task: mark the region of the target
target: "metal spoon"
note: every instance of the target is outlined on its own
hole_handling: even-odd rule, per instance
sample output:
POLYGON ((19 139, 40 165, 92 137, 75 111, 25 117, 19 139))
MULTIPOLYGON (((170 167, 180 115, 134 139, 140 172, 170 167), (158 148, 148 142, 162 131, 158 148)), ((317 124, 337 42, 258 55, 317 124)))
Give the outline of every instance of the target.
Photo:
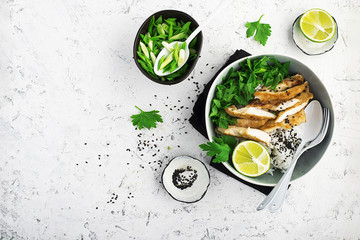
MULTIPOLYGON (((233 0, 230 0, 224 4, 222 3, 224 2, 220 2, 219 7, 217 7, 217 9, 203 24, 198 26, 185 41, 186 43, 185 54, 183 63, 176 68, 175 70, 170 73, 170 71, 163 72, 163 69, 158 70, 158 66, 160 59, 164 56, 168 56, 170 53, 170 51, 164 47, 158 55, 155 61, 154 66, 154 71, 156 75, 161 76, 165 76, 175 72, 179 70, 187 61, 189 57, 190 53, 189 49, 188 47, 190 43, 197 35, 216 15, 230 4, 233 0)), ((184 42, 177 41, 169 44, 169 48, 174 48, 176 43, 178 43, 180 47, 183 43, 184 42)))
POLYGON ((327 130, 328 120, 328 116, 325 123, 321 105, 317 100, 312 100, 305 109, 306 119, 306 123, 304 123, 304 128, 303 132, 299 136, 301 137, 302 141, 294 155, 293 160, 289 168, 285 173, 277 184, 274 188, 261 204, 257 208, 258 211, 263 210, 266 206, 270 204, 269 208, 270 212, 274 212, 281 208, 282 204, 284 200, 291 177, 297 161, 301 154, 306 150, 316 145, 310 143, 315 140, 318 145, 317 137, 320 136, 321 137, 321 142, 324 137, 323 134, 321 136, 319 134, 323 132, 322 130, 325 125, 327 130))

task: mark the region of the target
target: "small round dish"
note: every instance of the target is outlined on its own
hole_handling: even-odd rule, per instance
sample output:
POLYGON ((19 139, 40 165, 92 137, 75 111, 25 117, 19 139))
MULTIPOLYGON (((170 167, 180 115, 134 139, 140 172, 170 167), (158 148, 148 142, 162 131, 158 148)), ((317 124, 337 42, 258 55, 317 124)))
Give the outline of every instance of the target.
MULTIPOLYGON (((319 162, 330 143, 334 128, 334 115, 331 100, 325 87, 316 74, 307 66, 298 60, 287 56, 271 54, 267 54, 265 55, 258 55, 249 57, 250 60, 261 58, 265 56, 274 57, 281 63, 290 62, 289 70, 289 74, 292 75, 299 73, 303 75, 305 80, 309 82, 310 91, 313 93, 314 97, 313 99, 318 100, 322 106, 330 109, 330 121, 327 133, 322 143, 302 154, 297 164, 292 176, 291 181, 298 179, 307 173, 319 162)), ((226 76, 230 68, 234 68, 234 70, 239 70, 239 63, 247 60, 244 58, 236 61, 230 64, 221 71, 216 78, 211 86, 206 100, 205 111, 205 119, 207 134, 210 141, 213 141, 213 137, 216 136, 214 126, 209 116, 211 109, 212 100, 215 94, 216 86, 222 82, 222 78, 226 76)), ((275 186, 283 175, 280 170, 274 170, 273 175, 265 174, 254 178, 245 176, 236 171, 229 160, 228 162, 221 163, 234 175, 250 183, 263 186, 275 186)))
POLYGON ((292 29, 292 37, 296 46, 304 53, 311 56, 316 55, 320 55, 325 53, 333 49, 338 38, 338 26, 336 21, 333 17, 336 25, 336 29, 333 38, 328 41, 323 43, 319 43, 313 42, 306 38, 302 32, 300 28, 300 19, 302 15, 301 13, 301 15, 297 17, 293 24, 292 29))
POLYGON ((139 29, 136 35, 133 48, 133 58, 136 64, 139 69, 146 77, 155 82, 161 84, 167 85, 171 85, 179 83, 186 79, 193 70, 199 58, 201 52, 203 41, 203 36, 201 31, 197 36, 197 41, 195 47, 197 53, 197 57, 193 60, 189 62, 189 66, 187 70, 183 75, 176 78, 170 81, 162 81, 161 79, 157 79, 148 74, 141 66, 138 61, 139 58, 137 54, 138 47, 141 39, 140 34, 147 34, 149 24, 152 17, 157 18, 162 15, 163 19, 170 18, 176 18, 179 20, 186 22, 191 22, 190 29, 195 30, 199 25, 196 20, 186 13, 181 11, 175 10, 163 10, 153 14, 146 19, 139 29))
POLYGON ((173 198, 178 201, 186 203, 194 203, 202 199, 205 195, 210 184, 210 175, 208 170, 204 163, 201 161, 192 157, 184 155, 186 156, 179 156, 172 159, 165 168, 162 175, 162 182, 165 189, 169 194, 173 198))

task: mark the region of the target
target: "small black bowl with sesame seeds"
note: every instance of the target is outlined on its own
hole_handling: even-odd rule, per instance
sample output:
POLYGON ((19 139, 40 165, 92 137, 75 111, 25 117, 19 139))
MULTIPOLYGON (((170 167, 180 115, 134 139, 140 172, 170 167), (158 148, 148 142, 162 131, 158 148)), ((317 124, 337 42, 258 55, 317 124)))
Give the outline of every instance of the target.
MULTIPOLYGON (((187 61, 187 67, 180 76, 177 76, 169 80, 168 77, 162 77, 162 78, 148 72, 142 65, 146 64, 142 60, 138 53, 140 44, 140 42, 144 40, 143 37, 145 35, 149 32, 149 26, 152 20, 160 17, 165 20, 170 19, 176 19, 177 23, 184 24, 190 22, 189 30, 190 28, 191 32, 199 26, 195 19, 188 14, 184 12, 176 10, 163 10, 150 15, 140 27, 136 35, 133 48, 133 57, 136 64, 139 69, 146 77, 155 82, 160 84, 167 85, 171 85, 179 83, 186 79, 193 70, 200 56, 201 51, 203 42, 203 36, 201 31, 196 38, 196 42, 194 45, 194 49, 196 52, 196 58, 194 54, 194 58, 187 61)), ((170 41, 170 39, 162 39, 160 40, 170 41)), ((167 30, 168 26, 164 29, 167 30)), ((180 69, 178 72, 182 71, 180 69)), ((153 60, 149 60, 150 62, 153 60)))

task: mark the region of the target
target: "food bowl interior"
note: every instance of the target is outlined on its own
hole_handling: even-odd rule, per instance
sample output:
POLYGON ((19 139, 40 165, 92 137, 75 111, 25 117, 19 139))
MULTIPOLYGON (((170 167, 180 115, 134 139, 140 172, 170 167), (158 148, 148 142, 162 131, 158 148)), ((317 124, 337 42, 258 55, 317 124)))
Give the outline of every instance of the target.
POLYGON ((159 79, 154 78, 145 71, 138 62, 138 58, 137 52, 139 44, 141 39, 140 34, 146 34, 148 31, 148 27, 151 19, 154 15, 156 19, 161 16, 165 19, 168 18, 177 18, 177 20, 181 20, 185 22, 191 21, 190 29, 195 30, 199 25, 196 20, 186 13, 176 10, 164 10, 157 12, 148 17, 137 32, 133 48, 133 57, 137 66, 144 75, 148 78, 157 83, 168 85, 176 84, 186 79, 193 70, 199 58, 201 51, 203 39, 202 31, 197 36, 197 41, 195 45, 195 48, 197 52, 197 56, 194 60, 189 62, 189 66, 187 72, 183 75, 176 78, 171 81, 163 81, 159 79))
MULTIPOLYGON (((310 91, 313 93, 315 99, 319 101, 323 107, 329 108, 331 113, 328 131, 326 136, 322 143, 304 153, 298 161, 291 179, 293 181, 303 176, 311 170, 322 157, 330 143, 334 127, 334 117, 332 104, 328 93, 325 87, 321 81, 312 70, 298 60, 290 57, 279 55, 261 55, 249 57, 251 60, 263 57, 264 56, 272 56, 282 63, 290 61, 289 73, 292 75, 299 73, 303 75, 305 80, 309 82, 310 91)), ((209 93, 207 97, 205 113, 206 125, 207 133, 211 142, 216 134, 214 130, 214 126, 209 117, 211 107, 211 103, 215 93, 216 85, 220 84, 223 78, 232 66, 235 70, 239 69, 239 63, 246 59, 241 59, 232 63, 228 66, 218 75, 210 89, 209 93)), ((230 162, 223 163, 228 170, 239 178, 251 183, 264 186, 275 186, 283 175, 280 170, 276 170, 273 175, 265 174, 255 178, 248 177, 241 174, 234 169, 230 160, 230 162)))

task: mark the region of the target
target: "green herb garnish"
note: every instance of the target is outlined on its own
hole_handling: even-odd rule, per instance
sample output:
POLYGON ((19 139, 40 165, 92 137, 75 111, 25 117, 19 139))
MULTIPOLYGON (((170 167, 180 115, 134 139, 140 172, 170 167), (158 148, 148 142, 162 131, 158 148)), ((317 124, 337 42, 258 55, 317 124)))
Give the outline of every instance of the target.
POLYGON ((237 143, 237 141, 235 137, 224 135, 223 134, 220 138, 214 137, 213 136, 214 141, 212 142, 208 142, 205 144, 198 145, 203 151, 207 151, 207 156, 214 157, 215 155, 215 157, 212 161, 215 163, 225 162, 228 161, 230 154, 235 147, 237 143))
POLYGON ((248 38, 254 35, 254 32, 255 34, 254 39, 264 46, 265 46, 266 43, 268 38, 271 34, 271 26, 268 24, 260 23, 261 18, 265 15, 261 15, 261 16, 258 21, 254 22, 247 22, 245 26, 248 28, 246 32, 247 38, 248 38))
MULTIPOLYGON (((184 22, 175 18, 171 18, 163 19, 161 15, 157 20, 154 15, 149 22, 148 32, 145 34, 140 34, 141 39, 139 45, 137 53, 139 57, 138 61, 142 68, 148 72, 148 74, 157 79, 164 81, 170 81, 184 74, 188 68, 188 63, 185 63, 181 69, 169 75, 161 77, 157 76, 154 71, 154 64, 157 56, 164 47, 162 43, 170 43, 176 41, 185 41, 192 32, 190 28, 191 22, 184 22)), ((176 56, 173 52, 169 58, 169 59, 164 58, 158 65, 164 64, 163 69, 164 73, 169 70, 171 72, 177 68, 179 59, 174 59, 179 57, 179 51, 176 56)), ((190 56, 189 57, 189 61, 193 61, 197 57, 197 53, 195 49, 195 46, 197 38, 195 37, 193 41, 189 45, 190 56)), ((186 46, 177 46, 178 51, 186 46)))
POLYGON ((139 114, 133 115, 131 116, 133 125, 138 127, 140 130, 144 127, 149 129, 153 127, 154 128, 156 128, 156 122, 163 122, 161 115, 157 114, 160 112, 156 110, 146 112, 135 106, 140 112, 139 114))
POLYGON ((236 120, 227 114, 224 109, 232 105, 243 106, 247 105, 254 97, 256 87, 263 85, 274 90, 279 82, 289 75, 288 70, 290 62, 282 64, 275 59, 266 56, 260 59, 252 60, 248 59, 240 63, 240 67, 238 71, 234 71, 232 67, 223 79, 221 84, 217 85, 215 95, 212 102, 210 116, 213 123, 220 127, 225 128, 230 124, 234 124, 236 120))

